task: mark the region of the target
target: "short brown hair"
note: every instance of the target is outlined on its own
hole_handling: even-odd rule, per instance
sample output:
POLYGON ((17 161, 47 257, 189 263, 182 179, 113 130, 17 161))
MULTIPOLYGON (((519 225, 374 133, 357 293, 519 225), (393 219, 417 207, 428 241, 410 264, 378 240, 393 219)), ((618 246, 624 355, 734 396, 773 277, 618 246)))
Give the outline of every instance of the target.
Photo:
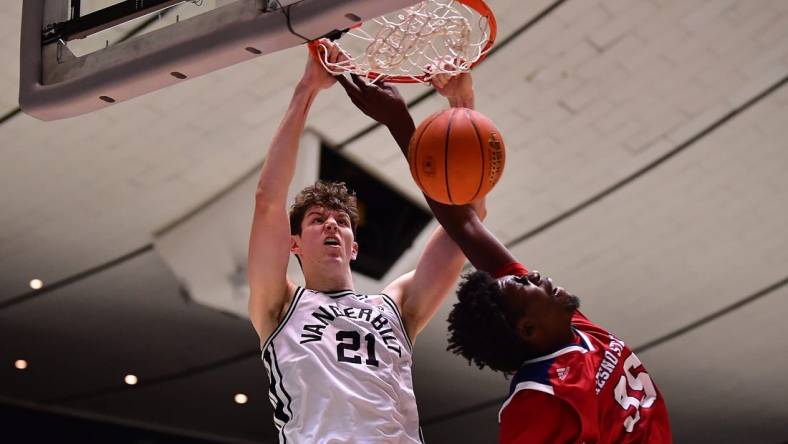
POLYGON ((305 188, 295 197, 295 203, 291 206, 289 217, 291 234, 296 235, 301 235, 301 224, 307 210, 313 206, 321 206, 328 209, 336 211, 343 211, 350 217, 351 225, 354 235, 359 221, 359 215, 357 203, 357 199, 354 192, 349 191, 344 182, 330 182, 321 180, 312 185, 305 188))

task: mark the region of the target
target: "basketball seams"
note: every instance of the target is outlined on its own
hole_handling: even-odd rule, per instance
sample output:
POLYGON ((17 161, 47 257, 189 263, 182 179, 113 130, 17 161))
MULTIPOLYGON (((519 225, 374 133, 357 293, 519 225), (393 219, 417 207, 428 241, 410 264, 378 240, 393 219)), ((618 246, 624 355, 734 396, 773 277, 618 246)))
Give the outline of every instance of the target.
POLYGON ((412 159, 408 159, 412 173, 412 175, 416 182, 418 187, 422 190, 424 189, 419 168, 419 162, 418 153, 422 138, 431 124, 432 125, 441 115, 441 112, 436 112, 420 125, 420 127, 417 131, 415 143, 411 143, 409 147, 409 158, 411 151, 413 154, 412 159))
POLYGON ((477 140, 479 144, 479 149, 481 160, 482 165, 481 166, 480 173, 479 184, 475 193, 470 200, 471 201, 475 200, 481 191, 483 186, 485 177, 487 176, 486 169, 486 159, 484 146, 481 135, 477 126, 471 114, 471 110, 465 108, 465 113, 472 126, 477 137, 477 140))
POLYGON ((422 192, 434 200, 448 205, 460 205, 480 198, 488 193, 495 185, 503 168, 504 156, 503 142, 499 139, 494 124, 485 116, 473 110, 450 108, 436 113, 426 118, 417 128, 409 143, 408 159, 411 173, 422 192))
POLYGON ((455 204, 451 194, 451 189, 449 183, 449 143, 452 126, 454 117, 456 113, 456 108, 452 108, 448 121, 444 141, 444 157, 443 162, 444 174, 444 178, 446 189, 447 197, 450 204, 455 204))

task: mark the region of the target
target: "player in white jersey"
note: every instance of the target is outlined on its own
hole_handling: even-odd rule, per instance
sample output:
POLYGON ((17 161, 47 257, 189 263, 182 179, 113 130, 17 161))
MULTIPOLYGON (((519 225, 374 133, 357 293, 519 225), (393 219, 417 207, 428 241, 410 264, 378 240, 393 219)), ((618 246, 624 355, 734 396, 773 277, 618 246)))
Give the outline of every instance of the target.
MULTIPOLYGON (((264 361, 269 374, 270 396, 280 443, 421 443, 411 377, 411 342, 434 314, 458 278, 465 257, 442 229, 438 228, 428 242, 414 270, 396 279, 376 295, 355 295, 350 265, 359 251, 354 236, 358 218, 355 197, 341 184, 320 182, 302 191, 290 212, 289 223, 286 208, 287 189, 293 177, 298 146, 308 111, 316 95, 336 82, 315 59, 310 57, 302 78, 296 87, 289 107, 271 143, 256 192, 256 203, 250 239, 248 275, 251 292, 249 307, 250 318, 261 340, 264 361), (298 255, 307 289, 297 287, 286 275, 289 253, 298 255)), ((330 50, 328 56, 333 61, 341 57, 337 48, 325 41, 330 50)))

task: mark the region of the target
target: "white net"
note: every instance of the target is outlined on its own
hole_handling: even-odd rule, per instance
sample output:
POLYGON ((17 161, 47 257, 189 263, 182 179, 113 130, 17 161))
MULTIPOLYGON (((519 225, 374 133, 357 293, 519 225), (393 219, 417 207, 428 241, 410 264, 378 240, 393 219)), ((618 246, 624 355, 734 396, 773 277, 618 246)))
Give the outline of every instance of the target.
POLYGON ((322 64, 334 75, 350 72, 367 77, 372 83, 387 76, 388 80, 403 82, 424 82, 439 73, 454 75, 468 71, 489 49, 489 42, 494 31, 488 18, 457 0, 428 0, 411 7, 366 22, 360 27, 352 29, 336 42, 349 58, 339 63, 329 63, 324 51, 320 51, 322 64))

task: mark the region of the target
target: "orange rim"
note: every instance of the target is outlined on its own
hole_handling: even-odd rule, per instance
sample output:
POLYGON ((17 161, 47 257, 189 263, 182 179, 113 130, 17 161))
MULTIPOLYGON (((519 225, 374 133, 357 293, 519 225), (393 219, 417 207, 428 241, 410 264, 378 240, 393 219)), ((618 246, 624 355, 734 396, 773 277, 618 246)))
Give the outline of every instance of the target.
MULTIPOLYGON (((453 0, 469 7, 474 10, 487 20, 490 35, 487 42, 481 51, 481 56, 471 64, 470 68, 473 68, 486 58, 487 52, 494 44, 497 34, 497 23, 494 14, 488 5, 482 0, 453 0)), ((385 81, 391 83, 426 83, 427 74, 423 74, 418 76, 384 76, 385 81)), ((317 48, 319 44, 317 40, 313 40, 308 43, 310 55, 314 57, 319 57, 317 48)), ((370 70, 366 75, 368 79, 373 80, 381 76, 381 74, 370 70)), ((362 25, 362 23, 358 23, 354 28, 362 25)))

